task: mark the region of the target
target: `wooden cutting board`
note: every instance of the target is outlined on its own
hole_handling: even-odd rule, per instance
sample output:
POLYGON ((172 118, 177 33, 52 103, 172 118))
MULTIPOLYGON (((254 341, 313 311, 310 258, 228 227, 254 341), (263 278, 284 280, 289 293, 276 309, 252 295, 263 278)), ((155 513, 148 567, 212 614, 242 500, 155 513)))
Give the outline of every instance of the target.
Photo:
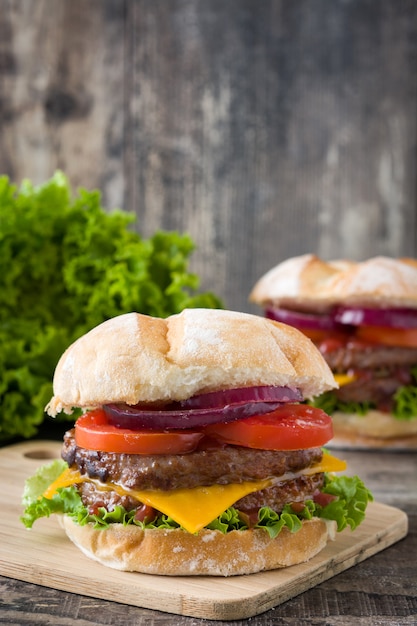
POLYGON ((370 503, 366 520, 356 531, 345 530, 318 555, 307 563, 280 570, 251 575, 226 578, 210 577, 164 577, 117 571, 103 566, 85 556, 68 540, 55 518, 37 520, 32 530, 26 530, 19 520, 22 511, 20 502, 25 478, 31 475, 37 467, 60 455, 60 443, 46 441, 31 441, 0 449, 1 502, 0 531, 0 574, 24 581, 83 595, 176 614, 216 620, 232 620, 243 619, 262 613, 375 554, 399 540, 407 534, 407 515, 398 509, 378 503, 370 503))

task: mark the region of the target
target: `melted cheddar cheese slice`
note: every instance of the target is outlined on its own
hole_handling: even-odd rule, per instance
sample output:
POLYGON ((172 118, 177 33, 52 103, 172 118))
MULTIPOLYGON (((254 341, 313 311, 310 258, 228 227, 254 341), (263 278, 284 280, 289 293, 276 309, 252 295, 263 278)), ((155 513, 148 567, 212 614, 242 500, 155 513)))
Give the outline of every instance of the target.
POLYGON ((251 493, 271 486, 275 483, 294 478, 301 475, 310 475, 315 473, 343 471, 346 467, 346 463, 331 455, 326 453, 319 463, 300 472, 286 474, 277 478, 273 478, 256 481, 248 481, 240 484, 216 485, 186 489, 178 489, 166 492, 159 490, 141 490, 127 489, 117 483, 102 483, 85 475, 81 475, 78 470, 70 468, 66 470, 48 487, 42 496, 51 499, 58 489, 87 481, 93 482, 98 489, 115 491, 120 495, 129 495, 171 517, 190 533, 198 532, 241 498, 251 493))
POLYGON ((346 385, 356 380, 357 376, 349 374, 334 374, 334 378, 339 387, 346 385))

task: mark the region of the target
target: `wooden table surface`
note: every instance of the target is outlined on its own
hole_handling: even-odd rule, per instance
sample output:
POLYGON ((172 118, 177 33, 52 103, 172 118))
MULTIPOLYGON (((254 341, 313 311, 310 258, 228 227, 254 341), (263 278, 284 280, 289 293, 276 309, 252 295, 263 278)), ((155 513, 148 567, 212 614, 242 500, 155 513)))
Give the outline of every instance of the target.
POLYGON ((266 626, 271 624, 300 625, 336 624, 342 626, 354 623, 363 626, 409 624, 417 624, 417 452, 387 452, 339 451, 337 455, 348 460, 349 473, 360 475, 372 491, 376 501, 400 508, 407 513, 409 520, 409 532, 407 537, 376 555, 267 612, 246 620, 227 622, 199 619, 134 607, 60 591, 0 576, 0 624, 17 625, 54 624, 54 626, 100 624, 129 626, 146 624, 189 626, 225 623, 237 625, 266 626))

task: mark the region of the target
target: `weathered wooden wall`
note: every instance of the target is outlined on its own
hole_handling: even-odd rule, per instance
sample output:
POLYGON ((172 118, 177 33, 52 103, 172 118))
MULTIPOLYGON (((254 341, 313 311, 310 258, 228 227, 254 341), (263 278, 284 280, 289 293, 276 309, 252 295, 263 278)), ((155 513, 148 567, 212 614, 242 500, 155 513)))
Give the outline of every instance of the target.
POLYGON ((248 292, 260 274, 287 257, 313 250, 325 258, 345 256, 360 259, 376 254, 417 256, 416 148, 417 144, 417 0, 0 0, 0 171, 19 183, 26 176, 40 184, 59 167, 68 174, 73 185, 102 189, 104 204, 110 209, 117 206, 138 213, 137 227, 146 237, 159 227, 190 232, 197 245, 191 264, 201 277, 203 289, 214 289, 232 309, 254 310, 247 303, 248 292))

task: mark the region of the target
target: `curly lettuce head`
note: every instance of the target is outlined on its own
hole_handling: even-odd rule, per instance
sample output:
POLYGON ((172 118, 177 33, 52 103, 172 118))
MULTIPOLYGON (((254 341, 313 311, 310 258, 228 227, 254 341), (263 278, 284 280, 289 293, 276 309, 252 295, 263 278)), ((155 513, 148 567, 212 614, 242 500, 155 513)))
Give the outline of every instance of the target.
POLYGON ((198 293, 199 278, 188 270, 189 258, 195 247, 190 235, 163 231, 157 232, 146 240, 128 227, 135 220, 133 215, 119 210, 109 213, 102 208, 100 192, 81 189, 73 196, 68 181, 63 172, 57 172, 48 182, 36 187, 26 180, 19 189, 4 176, 0 180, 0 444, 16 437, 31 438, 45 419, 44 407, 52 394, 52 379, 55 366, 64 349, 77 338, 98 324, 114 316, 131 311, 162 317, 166 317, 188 307, 222 308, 222 301, 212 293, 198 293))

